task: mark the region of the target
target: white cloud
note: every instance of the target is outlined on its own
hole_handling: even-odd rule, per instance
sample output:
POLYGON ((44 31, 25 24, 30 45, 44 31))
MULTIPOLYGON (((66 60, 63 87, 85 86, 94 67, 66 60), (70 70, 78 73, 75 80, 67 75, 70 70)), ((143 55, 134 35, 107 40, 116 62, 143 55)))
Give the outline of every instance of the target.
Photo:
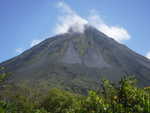
POLYGON ((72 27, 72 30, 75 32, 83 32, 84 30, 84 25, 88 23, 87 20, 86 20, 82 18, 74 11, 65 3, 63 2, 58 2, 57 7, 61 10, 62 14, 62 15, 58 17, 58 22, 56 26, 56 29, 54 30, 55 34, 65 33, 70 29, 68 28, 72 27))
POLYGON ((150 53, 149 51, 146 55, 147 58, 150 59, 150 53))
MULTIPOLYGON (((32 40, 30 44, 30 47, 32 47, 38 44, 45 39, 34 39, 36 40, 32 40)), ((15 50, 16 54, 20 54, 24 52, 27 48, 26 49, 24 48, 16 48, 15 50)))
POLYGON ((114 39, 119 42, 121 42, 125 40, 129 40, 130 38, 130 36, 127 30, 122 27, 117 26, 113 26, 107 25, 97 12, 95 10, 91 10, 90 15, 88 18, 89 24, 90 24, 95 27, 102 32, 108 36, 114 39))
POLYGON ((61 10, 61 14, 58 18, 58 23, 56 24, 56 28, 54 30, 55 34, 66 33, 71 26, 75 32, 83 32, 84 30, 84 26, 85 24, 89 24, 95 27, 102 32, 112 38, 119 42, 121 42, 125 40, 129 40, 130 38, 130 36, 128 32, 125 28, 117 26, 113 26, 106 24, 106 23, 101 17, 96 10, 91 10, 89 16, 85 19, 78 15, 75 11, 71 9, 71 7, 64 2, 58 2, 57 7, 61 10))
POLYGON ((32 47, 38 44, 44 40, 45 39, 34 39, 36 40, 32 40, 30 44, 30 47, 32 47))
POLYGON ((15 52, 18 54, 20 54, 25 50, 22 48, 16 48, 15 52))

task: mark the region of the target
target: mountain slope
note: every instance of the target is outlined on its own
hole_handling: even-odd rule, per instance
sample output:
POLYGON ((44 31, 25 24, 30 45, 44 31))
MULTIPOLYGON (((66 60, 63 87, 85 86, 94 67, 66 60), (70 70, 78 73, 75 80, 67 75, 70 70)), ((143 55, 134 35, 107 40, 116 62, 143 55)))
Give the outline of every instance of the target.
POLYGON ((100 32, 96 29, 90 26, 86 26, 84 33, 79 33, 71 31, 71 30, 67 33, 55 36, 56 37, 49 38, 18 56, 14 58, 0 64, 0 66, 5 67, 5 72, 11 72, 12 75, 6 80, 5 84, 18 84, 16 85, 27 84, 28 86, 45 88, 57 87, 70 90, 70 89, 77 92, 81 91, 82 93, 88 89, 95 89, 99 84, 101 79, 104 78, 109 79, 115 82, 119 80, 122 76, 127 75, 134 75, 139 81, 139 86, 146 86, 150 85, 150 61, 144 57, 134 52, 125 46, 118 43, 104 34, 100 32))

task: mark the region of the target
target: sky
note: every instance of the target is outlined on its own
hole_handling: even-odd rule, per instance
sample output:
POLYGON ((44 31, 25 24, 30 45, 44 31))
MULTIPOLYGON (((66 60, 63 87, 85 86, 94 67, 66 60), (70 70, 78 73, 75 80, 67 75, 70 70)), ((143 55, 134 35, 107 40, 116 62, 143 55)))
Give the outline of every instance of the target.
POLYGON ((150 58, 150 14, 150 1, 148 0, 0 0, 0 62, 2 62, 20 54, 24 51, 30 48, 39 43, 45 39, 54 35, 67 32, 68 28, 73 25, 75 31, 81 32, 85 31, 84 30, 83 24, 89 24, 95 27, 120 43, 124 44, 136 52, 148 58, 150 58))

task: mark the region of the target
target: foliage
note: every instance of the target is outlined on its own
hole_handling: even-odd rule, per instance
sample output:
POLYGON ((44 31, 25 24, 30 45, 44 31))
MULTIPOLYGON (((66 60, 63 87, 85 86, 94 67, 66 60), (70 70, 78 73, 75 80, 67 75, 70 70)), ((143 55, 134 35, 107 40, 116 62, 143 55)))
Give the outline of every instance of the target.
POLYGON ((34 98, 28 98, 28 96, 23 96, 22 94, 18 95, 17 94, 8 99, 5 98, 1 99, 0 104, 0 113, 150 113, 150 88, 148 87, 144 88, 140 88, 136 87, 136 80, 132 77, 125 77, 120 80, 119 84, 114 84, 110 82, 112 81, 106 80, 102 80, 102 82, 101 89, 97 91, 89 91, 89 94, 86 96, 81 95, 58 89, 55 88, 50 90, 47 94, 43 94, 43 97, 39 96, 39 98, 38 96, 39 102, 34 102, 34 98))
POLYGON ((5 67, 4 69, 4 67, 0 67, 0 83, 4 81, 9 75, 9 74, 4 72, 5 67))

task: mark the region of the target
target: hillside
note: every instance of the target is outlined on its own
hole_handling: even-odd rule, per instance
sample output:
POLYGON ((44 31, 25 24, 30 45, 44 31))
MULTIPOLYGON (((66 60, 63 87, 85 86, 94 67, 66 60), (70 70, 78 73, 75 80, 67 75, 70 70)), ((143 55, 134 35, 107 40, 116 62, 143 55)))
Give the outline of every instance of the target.
POLYGON ((20 86, 24 85, 45 90, 56 87, 57 88, 61 88, 67 90, 71 90, 75 92, 79 92, 83 93, 90 89, 95 89, 99 87, 99 83, 103 78, 108 79, 114 82, 118 81, 123 76, 134 75, 139 82, 139 86, 150 86, 150 60, 136 53, 124 45, 120 44, 107 36, 93 27, 86 25, 84 33, 79 33, 75 32, 70 29, 68 33, 62 34, 49 38, 18 56, 0 64, 0 66, 5 68, 4 72, 12 74, 3 82, 6 84, 12 84, 20 86))

